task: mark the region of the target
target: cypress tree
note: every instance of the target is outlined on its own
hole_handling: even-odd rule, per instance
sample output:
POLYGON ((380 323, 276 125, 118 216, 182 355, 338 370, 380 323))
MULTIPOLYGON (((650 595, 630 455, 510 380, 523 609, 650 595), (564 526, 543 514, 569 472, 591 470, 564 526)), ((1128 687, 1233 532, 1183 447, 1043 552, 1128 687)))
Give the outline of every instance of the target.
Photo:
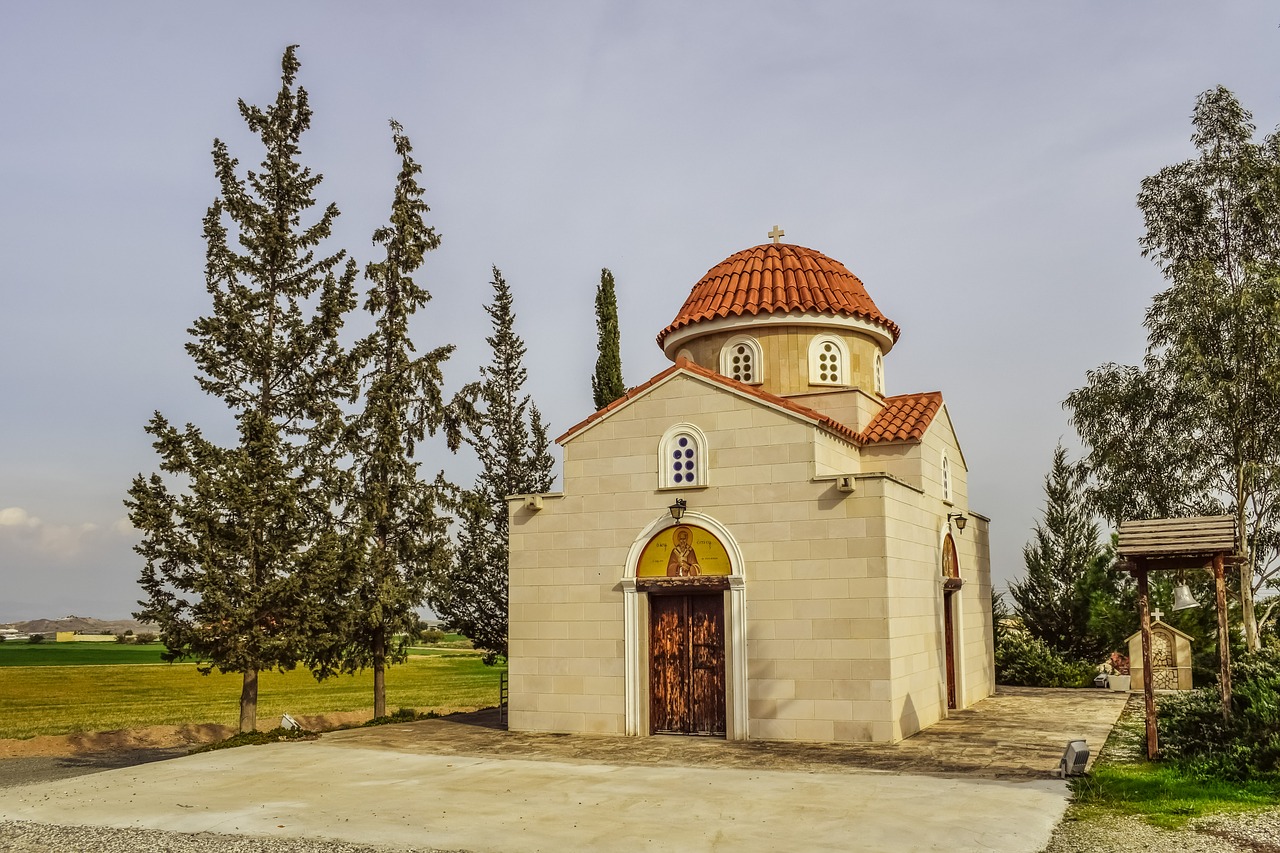
POLYGON ((264 109, 239 101, 240 114, 266 150, 260 168, 241 177, 225 143, 215 139, 212 157, 221 192, 205 215, 206 283, 213 310, 193 323, 186 349, 196 363, 200 389, 223 400, 235 418, 236 442, 228 447, 213 443, 193 424, 179 430, 157 411, 146 428, 161 458, 160 469, 180 482, 174 488, 159 474, 135 477, 126 503, 131 521, 143 536, 136 549, 146 562, 139 581, 146 595, 135 618, 159 624, 168 660, 194 658, 202 671, 241 672, 240 731, 255 730, 259 671, 273 668, 290 669, 305 655, 309 639, 322 631, 308 579, 324 575, 338 553, 330 510, 334 497, 334 454, 341 426, 341 403, 352 395, 351 366, 336 339, 345 314, 355 306, 356 265, 341 252, 317 258, 317 248, 329 237, 338 209, 330 203, 310 225, 302 222, 322 177, 299 163, 299 139, 312 120, 306 90, 294 84, 299 64, 293 45, 284 52, 282 84, 274 103, 264 109))
POLYGON ((432 298, 412 276, 423 264, 425 253, 439 246, 440 236, 423 220, 429 210, 417 179, 422 167, 412 158, 412 146, 399 123, 392 122, 393 141, 401 162, 388 224, 374 231, 373 242, 384 250, 383 260, 366 265, 365 276, 372 283, 364 307, 374 318, 376 330, 357 345, 353 354, 361 374, 363 405, 348 423, 343 443, 351 463, 351 489, 345 500, 344 522, 348 526, 343 558, 327 587, 327 598, 335 613, 329 620, 329 642, 316 648, 310 663, 317 677, 372 668, 374 676, 374 713, 378 718, 386 715, 385 674, 387 665, 405 660, 407 637, 417 630, 417 607, 424 603, 428 576, 450 561, 448 517, 439 510, 448 503, 450 487, 439 474, 434 482, 421 480, 414 455, 417 445, 449 421, 450 447, 456 448, 460 438, 442 394, 442 366, 455 348, 447 344, 417 357, 409 332, 410 318, 432 298))
POLYGON ((507 652, 508 596, 508 516, 506 500, 508 495, 542 493, 551 489, 553 463, 545 423, 523 388, 528 375, 524 366, 525 345, 514 330, 513 294, 497 267, 493 268, 494 299, 486 308, 494 331, 486 340, 493 354, 489 365, 481 369, 481 379, 463 391, 476 405, 462 438, 476 453, 482 468, 473 488, 461 491, 459 506, 460 533, 456 561, 432 579, 428 599, 431 607, 453 627, 470 638, 489 664, 507 652))
POLYGON ((1036 524, 1032 540, 1023 548, 1027 577, 1008 586, 1015 610, 1029 633, 1066 658, 1097 663, 1100 656, 1113 650, 1117 638, 1099 633, 1091 623, 1096 597, 1113 600, 1120 595, 1118 583, 1104 567, 1111 560, 1099 561, 1105 550, 1099 542, 1099 528, 1090 511, 1085 496, 1086 473, 1082 466, 1068 463, 1065 448, 1060 445, 1055 449, 1050 471, 1045 478, 1046 501, 1043 521, 1036 524))
POLYGON ((597 411, 627 393, 622 372, 620 348, 620 334, 614 277, 610 270, 606 268, 601 270, 601 278, 596 294, 595 302, 598 336, 598 356, 592 380, 593 401, 597 411))

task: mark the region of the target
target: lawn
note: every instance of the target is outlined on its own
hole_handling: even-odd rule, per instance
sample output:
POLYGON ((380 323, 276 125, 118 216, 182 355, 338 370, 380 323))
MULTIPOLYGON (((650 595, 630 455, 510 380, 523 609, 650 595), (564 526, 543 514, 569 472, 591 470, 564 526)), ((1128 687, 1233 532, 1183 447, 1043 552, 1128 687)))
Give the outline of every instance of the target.
MULTIPOLYGON (((82 731, 103 731, 160 724, 217 723, 233 725, 237 723, 240 674, 201 676, 192 663, 152 666, 122 665, 67 666, 9 666, 0 673, 0 739, 82 731)), ((497 705, 500 667, 486 667, 477 655, 419 655, 387 671, 387 704, 389 711, 404 707, 444 712, 497 705)), ((305 669, 288 672, 263 672, 260 677, 258 715, 261 729, 275 724, 282 713, 309 715, 372 708, 372 672, 339 677, 319 683, 305 669)), ((160 647, 117 647, 121 650, 153 651, 158 657, 160 647)))
POLYGON ((1113 729, 1090 774, 1071 781, 1074 798, 1070 813, 1074 819, 1105 822, 1117 815, 1139 815, 1152 825, 1171 830, 1182 829, 1190 819, 1212 814, 1273 809, 1280 801, 1280 779, 1235 782, 1190 775, 1171 762, 1150 762, 1145 759, 1145 719, 1140 702, 1131 701, 1113 729))

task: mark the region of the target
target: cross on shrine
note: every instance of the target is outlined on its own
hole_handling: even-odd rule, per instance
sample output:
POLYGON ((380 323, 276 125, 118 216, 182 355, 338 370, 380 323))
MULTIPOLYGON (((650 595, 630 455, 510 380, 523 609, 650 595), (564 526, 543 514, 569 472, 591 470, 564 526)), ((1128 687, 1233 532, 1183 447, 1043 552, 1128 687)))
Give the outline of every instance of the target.
POLYGON ((785 236, 785 231, 775 224, 767 236, 771 237, 774 244, 780 244, 781 237, 785 236))
POLYGON ((1152 609, 1151 614, 1153 621, 1161 621, 1163 616, 1163 611, 1157 608, 1153 610, 1152 609))

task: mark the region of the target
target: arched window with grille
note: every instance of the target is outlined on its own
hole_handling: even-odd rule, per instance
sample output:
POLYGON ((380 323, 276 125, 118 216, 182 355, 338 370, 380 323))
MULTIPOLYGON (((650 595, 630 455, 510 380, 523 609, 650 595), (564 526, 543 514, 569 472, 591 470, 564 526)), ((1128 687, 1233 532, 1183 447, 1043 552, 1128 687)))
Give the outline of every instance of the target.
POLYGON ((848 385, 849 356, 844 342, 834 336, 818 336, 811 342, 809 356, 809 384, 814 385, 848 385))
POLYGON ((659 444, 659 485, 663 488, 683 488, 707 486, 707 444, 705 436, 699 428, 692 424, 682 423, 672 427, 665 432, 659 444))
POLYGON ((760 384, 763 380, 763 368, 760 345, 754 338, 744 336, 732 339, 720 351, 720 374, 746 384, 760 384))
POLYGON ((943 499, 948 502, 953 501, 952 473, 949 459, 945 451, 941 458, 941 483, 943 495, 943 499))

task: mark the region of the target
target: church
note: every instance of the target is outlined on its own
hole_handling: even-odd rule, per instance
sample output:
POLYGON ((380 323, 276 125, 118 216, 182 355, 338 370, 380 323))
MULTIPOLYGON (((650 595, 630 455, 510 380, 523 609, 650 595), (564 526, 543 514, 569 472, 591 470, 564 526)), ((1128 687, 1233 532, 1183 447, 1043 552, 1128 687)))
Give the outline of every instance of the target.
POLYGON ((509 658, 509 727, 514 730, 628 735, 679 734, 812 742, 895 742, 991 694, 994 688, 988 519, 968 508, 968 468, 943 396, 937 391, 891 394, 886 362, 901 329, 878 309, 861 281, 840 262, 809 248, 784 243, 776 226, 769 242, 732 254, 703 275, 656 341, 673 364, 557 438, 564 451, 561 493, 510 497, 509 658))

